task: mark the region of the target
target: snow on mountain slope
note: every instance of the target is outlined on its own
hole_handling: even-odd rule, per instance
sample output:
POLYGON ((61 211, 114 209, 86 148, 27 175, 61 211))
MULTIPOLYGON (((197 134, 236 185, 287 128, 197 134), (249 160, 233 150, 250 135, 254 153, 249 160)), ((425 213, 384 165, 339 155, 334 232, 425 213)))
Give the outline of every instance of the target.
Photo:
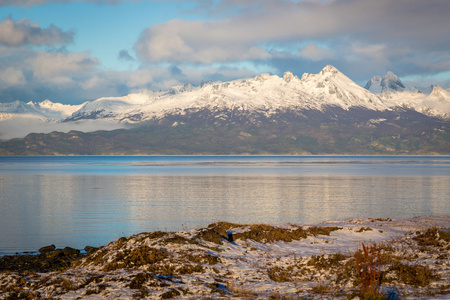
POLYGON ((0 120, 5 120, 13 118, 16 115, 31 115, 35 116, 38 114, 34 109, 23 102, 18 100, 16 100, 16 101, 8 103, 0 103, 0 120))
POLYGON ((338 70, 332 66, 328 65, 318 74, 305 74, 302 76, 301 83, 304 90, 326 105, 335 105, 347 109, 351 107, 362 107, 374 110, 383 110, 387 109, 386 105, 375 95, 358 85, 338 70))
POLYGON ((75 112, 80 109, 82 105, 66 105, 59 103, 54 103, 49 100, 47 100, 38 103, 34 102, 29 102, 26 104, 38 111, 43 115, 49 119, 57 120, 61 120, 70 116, 75 112))
POLYGON ((432 93, 429 95, 423 94, 419 92, 412 92, 406 91, 400 92, 384 93, 380 95, 381 100, 387 105, 391 107, 405 107, 410 108, 427 115, 448 118, 450 118, 450 92, 447 91, 439 86, 434 86, 432 93))
POLYGON ((224 111, 238 111, 262 114, 268 116, 280 111, 295 110, 323 110, 330 107, 338 107, 346 110, 356 107, 379 111, 392 110, 398 107, 407 107, 431 116, 450 117, 449 103, 450 92, 436 86, 430 96, 407 90, 398 77, 390 71, 383 77, 373 77, 364 88, 358 85, 334 67, 329 65, 317 74, 304 74, 300 79, 289 71, 282 77, 266 74, 245 79, 240 79, 228 82, 210 82, 196 86, 189 84, 176 86, 166 91, 145 91, 121 97, 105 97, 76 106, 53 103, 48 100, 38 103, 30 102, 26 104, 20 101, 10 103, 0 104, 0 120, 13 117, 18 114, 27 114, 44 119, 66 122, 93 119, 101 119, 124 123, 136 123, 163 118, 169 115, 181 115, 205 109, 219 114, 224 111), (367 89, 383 91, 381 94, 375 95, 367 89))
POLYGON ((54 103, 49 100, 44 101, 39 103, 31 101, 27 103, 21 101, 17 100, 10 103, 0 103, 0 120, 4 120, 20 116, 22 118, 28 117, 41 119, 44 120, 61 120, 66 118, 73 114, 76 110, 80 109, 81 105, 66 105, 58 103, 54 103))
POLYGON ((402 81, 399 79, 397 75, 390 71, 388 71, 386 75, 382 77, 381 83, 380 83, 382 88, 382 92, 395 91, 404 91, 406 88, 402 81))
POLYGON ((219 82, 207 83, 200 87, 195 87, 188 91, 179 93, 174 95, 169 93, 156 97, 150 101, 129 111, 125 112, 119 116, 121 120, 130 121, 136 120, 141 121, 149 120, 155 118, 160 118, 168 114, 182 114, 187 110, 198 110, 206 108, 215 111, 226 109, 251 110, 258 110, 273 111, 279 107, 297 104, 302 102, 307 106, 317 106, 308 95, 298 89, 293 88, 294 92, 288 93, 286 88, 287 82, 277 76, 272 76, 268 74, 263 74, 254 78, 238 80, 224 83, 219 82), (139 119, 135 118, 139 115, 139 119))
POLYGON ((140 93, 130 94, 123 97, 103 97, 91 102, 90 101, 86 102, 82 105, 80 109, 73 113, 67 120, 89 119, 100 118, 110 118, 115 116, 121 112, 130 108, 137 105, 142 104, 151 99, 151 93, 144 92, 140 93))
POLYGON ((380 76, 376 75, 377 76, 373 76, 366 84, 364 88, 375 94, 380 94, 382 91, 381 82, 382 78, 380 76))
POLYGON ((450 92, 437 85, 435 85, 430 95, 430 97, 435 98, 437 98, 438 101, 443 102, 449 102, 450 100, 450 92))
POLYGON ((403 107, 413 109, 426 115, 446 118, 450 118, 450 93, 446 90, 438 86, 433 86, 433 90, 429 95, 422 93, 415 87, 407 88, 395 73, 389 72, 382 77, 378 76, 374 76, 369 80, 365 86, 365 88, 375 94, 390 108, 403 107))
POLYGON ((428 108, 428 110, 431 114, 439 116, 443 116, 449 118, 450 118, 450 92, 446 90, 441 87, 436 85, 433 88, 432 92, 426 99, 422 104, 425 108, 428 108))
POLYGON ((301 80, 290 72, 286 72, 282 78, 275 75, 263 74, 253 78, 237 80, 223 83, 219 82, 208 83, 200 87, 193 87, 183 92, 175 94, 167 93, 153 99, 118 115, 117 119, 126 122, 136 122, 157 119, 169 114, 184 114, 186 110, 198 110, 207 108, 212 111, 218 111, 226 109, 236 110, 255 111, 267 114, 273 114, 278 110, 295 109, 306 110, 311 109, 322 110, 326 107, 337 106, 346 109, 353 107, 362 107, 374 110, 384 110, 388 107, 376 96, 359 86, 332 66, 327 66, 318 74, 304 74, 301 80))

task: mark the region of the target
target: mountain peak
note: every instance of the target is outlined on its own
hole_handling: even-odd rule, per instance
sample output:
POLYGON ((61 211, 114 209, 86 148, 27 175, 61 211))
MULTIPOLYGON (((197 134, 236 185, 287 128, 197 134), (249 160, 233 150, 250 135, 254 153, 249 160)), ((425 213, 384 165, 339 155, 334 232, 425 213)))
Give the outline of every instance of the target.
POLYGON ((442 100, 449 100, 450 102, 450 93, 446 90, 438 85, 434 85, 433 88, 433 89, 430 95, 432 97, 436 97, 442 100))
POLYGON ((399 80, 398 76, 394 73, 392 71, 388 71, 383 77, 383 79, 398 80, 399 80))
POLYGON ((443 88, 438 85, 434 85, 432 91, 431 95, 432 94, 439 93, 446 90, 443 89, 443 88))
POLYGON ((288 72, 285 72, 283 76, 283 80, 287 83, 294 79, 296 76, 290 71, 286 71, 288 72))
POLYGON ((389 71, 382 77, 377 75, 372 77, 367 83, 364 88, 375 94, 378 94, 386 92, 393 92, 404 91, 406 88, 402 81, 400 80, 398 76, 391 71, 389 71))
POLYGON ((395 75, 392 71, 388 71, 382 78, 381 82, 380 84, 382 88, 382 92, 390 92, 403 91, 407 88, 405 86, 396 74, 395 75))
POLYGON ((381 93, 381 82, 382 78, 380 76, 376 75, 375 75, 367 82, 364 88, 375 94, 377 94, 381 93))
POLYGON ((328 65, 326 66, 322 69, 320 74, 323 75, 327 73, 336 74, 340 73, 340 71, 338 69, 331 65, 328 65))

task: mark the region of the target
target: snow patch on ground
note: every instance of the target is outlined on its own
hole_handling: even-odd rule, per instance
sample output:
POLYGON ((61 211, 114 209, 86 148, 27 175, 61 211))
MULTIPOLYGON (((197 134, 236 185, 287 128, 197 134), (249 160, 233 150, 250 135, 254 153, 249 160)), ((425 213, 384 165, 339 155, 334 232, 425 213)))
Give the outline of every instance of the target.
POLYGON ((450 299, 450 293, 450 242, 439 237, 439 232, 429 237, 434 244, 426 245, 418 239, 434 228, 450 228, 450 216, 421 216, 405 219, 349 219, 302 225, 286 224, 275 226, 256 224, 243 225, 224 223, 211 224, 208 228, 173 232, 143 233, 120 239, 77 261, 67 271, 47 273, 17 272, 0 272, 0 299, 6 299, 12 295, 27 294, 46 298, 69 299, 133 299, 137 298, 156 299, 176 298, 181 299, 252 299, 256 298, 265 299, 272 297, 276 299, 338 299, 357 298, 358 289, 352 269, 355 251, 363 245, 379 245, 386 256, 392 259, 391 265, 383 267, 387 278, 396 274, 393 270, 394 262, 398 265, 420 265, 430 270, 434 277, 418 283, 405 282, 397 278, 383 281, 379 291, 398 295, 402 299, 450 299), (232 233, 233 239, 226 235, 227 231, 232 233))

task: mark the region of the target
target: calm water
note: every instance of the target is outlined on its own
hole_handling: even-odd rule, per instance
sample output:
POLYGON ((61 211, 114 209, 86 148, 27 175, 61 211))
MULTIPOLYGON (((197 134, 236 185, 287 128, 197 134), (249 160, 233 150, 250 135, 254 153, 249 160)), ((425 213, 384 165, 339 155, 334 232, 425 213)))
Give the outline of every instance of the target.
POLYGON ((358 217, 389 217, 393 218, 435 214, 450 215, 450 156, 214 156, 83 156, 51 157, 0 157, 0 255, 35 250, 42 246, 54 244, 58 247, 70 246, 80 249, 87 245, 98 246, 125 235, 154 230, 180 230, 184 228, 198 228, 219 220, 243 223, 257 222, 306 224, 325 220, 358 217))

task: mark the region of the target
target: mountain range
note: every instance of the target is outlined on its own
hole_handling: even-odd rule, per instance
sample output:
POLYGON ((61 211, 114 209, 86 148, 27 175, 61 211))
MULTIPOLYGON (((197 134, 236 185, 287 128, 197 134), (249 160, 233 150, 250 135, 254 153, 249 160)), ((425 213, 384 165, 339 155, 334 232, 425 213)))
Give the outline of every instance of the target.
POLYGON ((389 72, 383 77, 373 76, 363 88, 332 66, 328 65, 317 74, 305 74, 300 78, 288 71, 282 77, 268 74, 226 82, 209 82, 196 86, 189 84, 176 86, 166 91, 144 91, 122 97, 106 97, 76 105, 66 105, 49 101, 24 103, 20 101, 0 104, 0 123, 31 119, 68 128, 86 122, 108 122, 111 130, 84 132, 80 131, 33 133, 22 139, 14 139, 0 143, 0 154, 241 154, 245 153, 254 154, 274 153, 279 154, 356 154, 395 154, 450 153, 449 131, 450 119, 450 92, 436 85, 429 95, 414 88, 407 88, 394 73, 389 72))

